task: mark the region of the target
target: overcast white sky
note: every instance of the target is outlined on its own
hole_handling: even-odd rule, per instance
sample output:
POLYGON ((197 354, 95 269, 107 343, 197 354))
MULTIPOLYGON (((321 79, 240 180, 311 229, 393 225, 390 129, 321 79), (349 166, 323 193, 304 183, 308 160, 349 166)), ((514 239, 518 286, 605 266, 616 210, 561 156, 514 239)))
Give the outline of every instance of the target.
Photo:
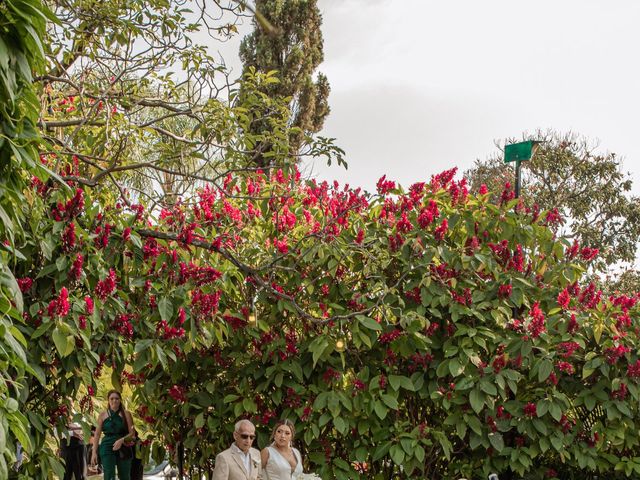
POLYGON ((640 154, 639 127, 640 99, 638 55, 640 44, 640 0, 539 0, 535 1, 513 0, 318 0, 324 18, 325 62, 318 69, 328 76, 332 89, 330 100, 332 111, 321 134, 335 138, 347 154, 348 170, 316 163, 314 169, 318 176, 373 190, 377 180, 383 173, 405 185, 428 178, 433 174, 456 165, 461 172, 470 167, 476 158, 485 158, 495 151, 494 140, 520 136, 525 131, 552 128, 562 131, 570 130, 600 141, 601 149, 616 152, 635 179, 635 193, 640 193, 640 154))

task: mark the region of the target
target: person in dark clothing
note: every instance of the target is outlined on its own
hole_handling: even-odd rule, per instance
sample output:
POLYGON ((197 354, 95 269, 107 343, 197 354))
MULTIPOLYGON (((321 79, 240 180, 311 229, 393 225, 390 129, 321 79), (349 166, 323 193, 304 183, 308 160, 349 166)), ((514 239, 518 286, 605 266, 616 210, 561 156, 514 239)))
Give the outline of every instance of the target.
POLYGON ((131 471, 130 480, 143 480, 144 464, 142 456, 142 448, 141 441, 134 427, 134 431, 135 437, 133 447, 133 452, 134 452, 131 464, 131 471))
POLYGON ((64 480, 71 480, 73 477, 76 480, 85 480, 85 445, 83 439, 81 426, 76 423, 70 423, 68 426, 67 434, 62 437, 61 444, 61 456, 65 464, 65 469, 64 480))

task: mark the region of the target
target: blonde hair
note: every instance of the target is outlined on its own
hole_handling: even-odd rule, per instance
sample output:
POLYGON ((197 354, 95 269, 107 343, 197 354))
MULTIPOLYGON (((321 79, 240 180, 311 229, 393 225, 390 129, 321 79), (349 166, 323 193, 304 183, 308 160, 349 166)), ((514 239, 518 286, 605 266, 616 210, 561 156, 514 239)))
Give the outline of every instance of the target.
POLYGON ((285 426, 289 428, 291 432, 291 441, 292 443, 295 437, 295 427, 292 421, 287 419, 282 419, 278 421, 277 421, 274 427, 272 433, 271 438, 272 442, 275 438, 275 435, 279 427, 284 426, 285 426))

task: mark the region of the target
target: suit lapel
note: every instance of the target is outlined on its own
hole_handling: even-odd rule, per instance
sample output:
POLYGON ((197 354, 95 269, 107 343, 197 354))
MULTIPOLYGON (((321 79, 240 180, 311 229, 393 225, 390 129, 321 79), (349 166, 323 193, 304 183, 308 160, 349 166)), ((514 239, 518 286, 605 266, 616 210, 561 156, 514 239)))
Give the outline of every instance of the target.
POLYGON ((237 464, 240 469, 244 474, 247 479, 248 480, 250 480, 249 474, 246 470, 244 464, 244 463, 239 453, 234 452, 233 455, 232 455, 237 464))

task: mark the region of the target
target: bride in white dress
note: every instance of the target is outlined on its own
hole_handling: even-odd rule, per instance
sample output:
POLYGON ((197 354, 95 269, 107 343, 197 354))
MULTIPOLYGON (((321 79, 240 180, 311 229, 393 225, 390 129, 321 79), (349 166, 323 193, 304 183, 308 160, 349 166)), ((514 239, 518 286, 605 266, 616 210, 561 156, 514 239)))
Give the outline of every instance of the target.
POLYGON ((276 423, 273 431, 271 445, 265 448, 261 452, 261 457, 263 470, 266 480, 295 480, 299 478, 303 472, 302 461, 300 452, 291 446, 295 435, 295 429, 293 423, 289 420, 281 420, 276 423))

